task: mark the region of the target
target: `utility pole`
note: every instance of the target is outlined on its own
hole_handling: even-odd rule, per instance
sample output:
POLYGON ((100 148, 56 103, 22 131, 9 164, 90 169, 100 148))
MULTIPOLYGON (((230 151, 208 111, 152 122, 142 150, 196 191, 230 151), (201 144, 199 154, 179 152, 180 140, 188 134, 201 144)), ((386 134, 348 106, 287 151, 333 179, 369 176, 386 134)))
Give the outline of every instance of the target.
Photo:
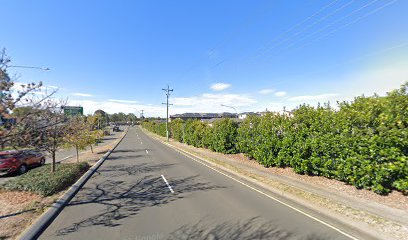
POLYGON ((140 110, 140 118, 143 119, 143 114, 144 110, 140 110))
POLYGON ((169 105, 173 105, 171 104, 169 104, 169 97, 171 93, 173 90, 174 89, 169 89, 169 86, 167 86, 167 89, 163 89, 161 90, 165 91, 166 97, 166 103, 162 103, 162 104, 166 104, 166 133, 167 143, 169 140, 169 138, 168 123, 169 122, 168 119, 169 116, 168 115, 169 105))

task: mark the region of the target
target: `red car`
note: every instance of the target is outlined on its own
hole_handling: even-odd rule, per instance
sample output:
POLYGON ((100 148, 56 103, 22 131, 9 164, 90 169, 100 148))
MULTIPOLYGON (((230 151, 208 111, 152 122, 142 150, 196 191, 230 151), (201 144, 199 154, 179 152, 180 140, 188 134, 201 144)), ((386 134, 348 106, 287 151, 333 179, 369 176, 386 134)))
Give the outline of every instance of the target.
POLYGON ((25 173, 29 167, 36 166, 45 165, 45 156, 39 152, 34 150, 12 150, 10 151, 0 151, 0 175, 12 173, 17 172, 21 174, 25 173))

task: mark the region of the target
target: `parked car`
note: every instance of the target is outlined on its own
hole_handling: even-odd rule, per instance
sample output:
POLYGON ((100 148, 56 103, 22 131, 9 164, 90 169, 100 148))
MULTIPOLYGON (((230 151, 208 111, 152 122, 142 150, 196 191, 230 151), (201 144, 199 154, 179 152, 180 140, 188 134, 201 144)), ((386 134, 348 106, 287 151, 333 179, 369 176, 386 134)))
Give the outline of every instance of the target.
POLYGON ((115 132, 119 132, 120 130, 119 126, 117 125, 116 124, 113 128, 114 133, 115 132))
POLYGON ((45 163, 45 156, 41 153, 37 151, 33 150, 13 150, 9 151, 0 151, 0 175, 12 173, 16 172, 20 174, 24 174, 30 167, 44 165, 45 163))

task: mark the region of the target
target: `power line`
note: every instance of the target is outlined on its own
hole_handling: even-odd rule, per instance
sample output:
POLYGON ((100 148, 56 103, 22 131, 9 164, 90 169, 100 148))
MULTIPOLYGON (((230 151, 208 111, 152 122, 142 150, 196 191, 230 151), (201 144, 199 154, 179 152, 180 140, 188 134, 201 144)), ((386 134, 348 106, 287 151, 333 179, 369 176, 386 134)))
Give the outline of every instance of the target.
MULTIPOLYGON (((387 7, 390 5, 391 5, 398 1, 399 0, 393 0, 377 8, 366 14, 355 19, 355 20, 348 23, 342 26, 327 33, 318 37, 310 42, 309 43, 319 40, 331 35, 336 32, 349 26, 356 23, 361 20, 387 7)), ((303 47, 309 44, 305 44, 301 46, 303 47)))
POLYGON ((162 103, 162 104, 166 104, 166 133, 167 142, 169 141, 169 137, 168 124, 169 121, 168 120, 169 116, 168 115, 169 105, 173 105, 171 104, 169 104, 169 97, 171 93, 172 91, 173 93, 173 89, 170 89, 168 84, 166 89, 162 89, 164 92, 165 90, 166 98, 166 103, 162 103))
POLYGON ((372 5, 379 1, 380 0, 372 0, 372 1, 368 3, 357 9, 356 9, 342 17, 330 23, 322 28, 321 28, 316 31, 297 40, 288 46, 287 48, 289 48, 310 37, 325 31, 327 29, 337 24, 359 12, 372 5))
MULTIPOLYGON (((273 44, 275 41, 291 32, 316 16, 323 12, 330 7, 338 2, 340 0, 335 0, 324 6, 314 13, 305 19, 298 23, 294 25, 276 37, 272 39, 272 40, 269 44, 268 43, 269 47, 261 53, 256 56, 255 58, 262 56, 277 46, 278 46, 282 43, 293 37, 288 37, 283 39, 283 40, 273 44)), ((311 28, 307 26, 318 24, 317 23, 322 21, 331 15, 335 13, 340 9, 344 8, 344 5, 339 8, 335 9, 334 12, 332 12, 311 24, 307 25, 306 29, 307 28, 311 28)), ((297 33, 296 36, 305 30, 305 27, 302 31, 297 33)))
MULTIPOLYGON (((243 24, 242 24, 236 28, 228 32, 228 34, 224 35, 225 37, 220 40, 214 45, 210 48, 209 53, 208 55, 205 55, 198 58, 190 64, 186 71, 185 71, 176 78, 180 80, 181 80, 185 78, 186 75, 196 67, 209 56, 213 55, 216 49, 221 48, 224 46, 233 39, 237 37, 245 29, 254 24, 254 21, 252 21, 253 17, 263 15, 268 9, 264 7, 260 9, 264 11, 260 14, 255 15, 260 7, 259 7, 253 12, 245 19, 243 24)), ((214 68, 224 63, 225 59, 210 67, 214 68)), ((340 0, 336 0, 334 1, 338 1, 340 0)), ((260 5, 263 6, 265 5, 260 5)))

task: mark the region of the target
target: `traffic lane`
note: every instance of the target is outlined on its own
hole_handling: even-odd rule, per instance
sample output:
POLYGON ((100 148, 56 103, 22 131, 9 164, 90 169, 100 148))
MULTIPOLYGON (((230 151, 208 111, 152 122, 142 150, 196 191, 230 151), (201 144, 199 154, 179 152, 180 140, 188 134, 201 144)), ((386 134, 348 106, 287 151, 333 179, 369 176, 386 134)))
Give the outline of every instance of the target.
MULTIPOLYGON (((139 130, 137 132, 146 148, 152 149, 149 153, 150 157, 157 163, 161 163, 165 162, 172 166, 162 170, 163 173, 174 190, 176 194, 183 193, 184 189, 178 187, 179 183, 178 179, 188 178, 190 176, 198 176, 199 182, 217 186, 217 188, 210 191, 192 192, 189 197, 173 203, 173 209, 169 209, 169 217, 171 217, 171 212, 181 210, 182 214, 179 219, 184 219, 195 220, 202 225, 201 217, 213 219, 213 223, 218 223, 223 226, 223 222, 231 222, 231 219, 239 220, 243 223, 247 222, 251 224, 257 223, 258 227, 268 223, 284 232, 291 235, 292 238, 296 237, 307 238, 311 236, 316 237, 335 239, 349 239, 348 237, 337 231, 313 219, 263 195, 185 156, 149 137, 139 130), (181 209, 188 209, 192 212, 186 213, 181 209)), ((139 223, 142 227, 158 221, 154 220, 151 222, 144 221, 139 223)), ((163 213, 167 206, 164 206, 161 210, 161 215, 163 213)))
POLYGON ((153 164, 145 158, 145 149, 134 147, 134 137, 131 130, 111 155, 78 193, 70 203, 40 237, 43 239, 121 239, 119 229, 124 221, 128 221, 131 217, 137 214, 141 209, 163 203, 169 201, 167 197, 168 192, 165 184, 161 179, 159 174, 155 172, 162 168, 168 167, 164 165, 153 164))
MULTIPOLYGON (((164 169, 172 167, 170 164, 153 162, 148 156, 144 148, 129 149, 129 147, 123 147, 122 143, 133 146, 135 141, 129 141, 126 137, 114 152, 98 171, 97 175, 90 180, 69 205, 51 225, 41 237, 45 239, 79 239, 83 238, 94 239, 121 239, 134 236, 135 233, 143 231, 132 224, 141 217, 137 216, 146 209, 157 208, 181 199, 190 192, 199 191, 206 191, 216 187, 199 181, 196 175, 174 181, 177 185, 179 191, 183 190, 183 194, 171 194, 161 175, 164 169)), ((177 228, 171 225, 170 229, 161 226, 161 232, 169 232, 177 228)), ((132 136, 133 132, 129 131, 128 136, 132 136)), ((183 226, 177 223, 176 227, 183 226)))

